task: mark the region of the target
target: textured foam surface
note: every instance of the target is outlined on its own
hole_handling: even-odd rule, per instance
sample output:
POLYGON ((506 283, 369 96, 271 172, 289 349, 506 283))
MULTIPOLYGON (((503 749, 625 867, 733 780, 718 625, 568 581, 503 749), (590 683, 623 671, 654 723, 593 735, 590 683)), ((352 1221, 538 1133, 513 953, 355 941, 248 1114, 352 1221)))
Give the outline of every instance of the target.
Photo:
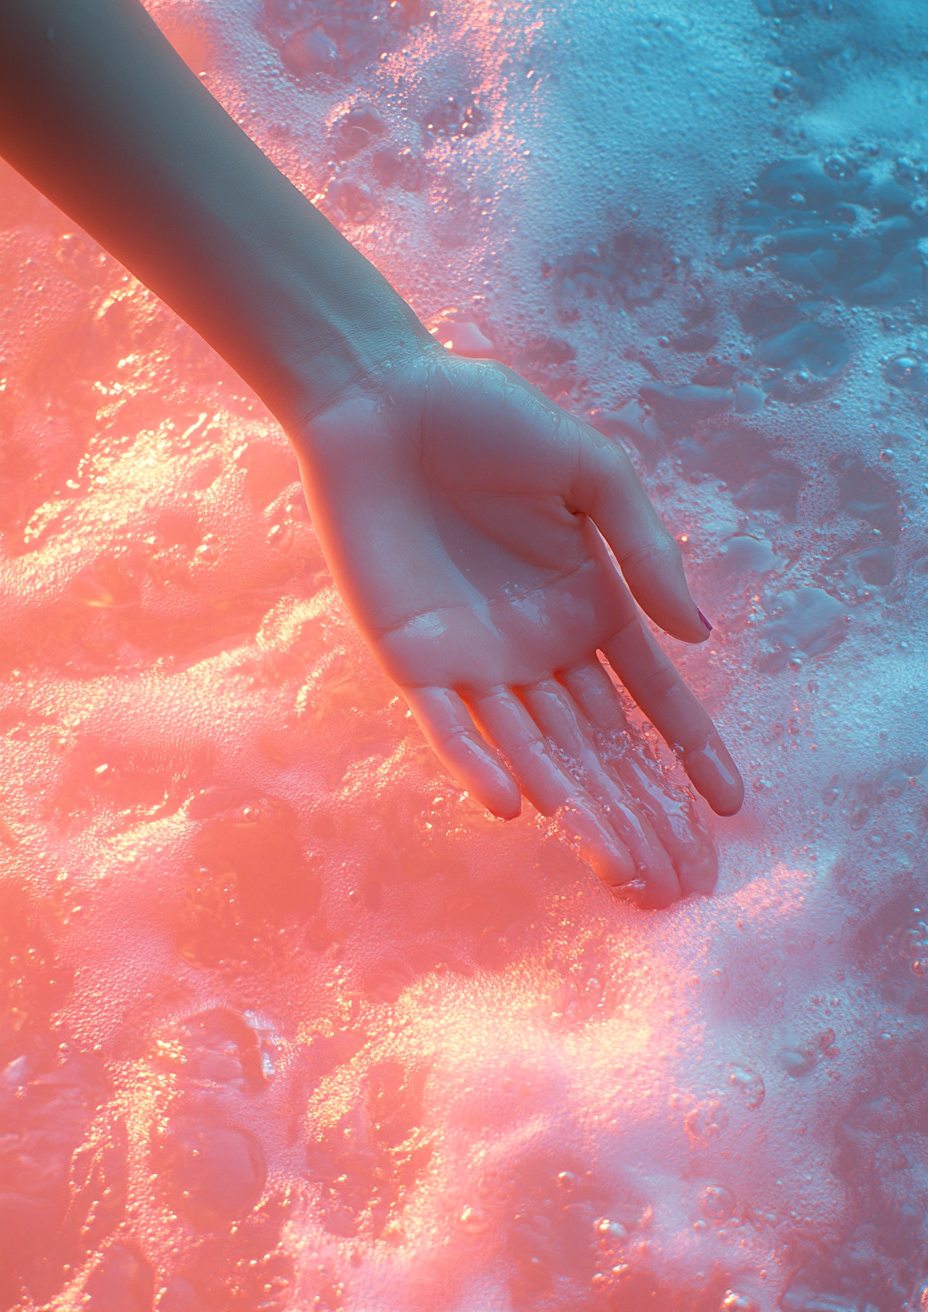
POLYGON ((3 171, 2 772, 0 921, 6 977, 0 1036, 0 1307, 157 1312, 892 1312, 927 1307, 928 888, 925 873, 926 335, 925 9, 913 0, 730 0, 710 6, 577 0, 558 6, 420 0, 164 0, 152 9, 188 62, 277 163, 356 241, 454 350, 502 359, 629 449, 685 556, 695 595, 717 627, 704 648, 669 643, 746 770, 748 802, 738 819, 711 824, 722 862, 717 895, 650 914, 616 903, 545 821, 492 822, 452 786, 357 636, 327 577, 286 442, 267 414, 196 336, 7 168, 3 171))

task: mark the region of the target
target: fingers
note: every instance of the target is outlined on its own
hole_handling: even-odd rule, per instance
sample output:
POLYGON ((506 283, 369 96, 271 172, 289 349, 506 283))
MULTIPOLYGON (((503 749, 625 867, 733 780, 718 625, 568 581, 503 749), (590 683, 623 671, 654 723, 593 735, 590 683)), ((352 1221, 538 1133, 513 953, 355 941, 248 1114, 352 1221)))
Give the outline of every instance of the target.
POLYGON ((638 620, 632 620, 604 644, 605 653, 619 678, 647 718, 651 721, 681 759, 692 782, 718 815, 733 815, 739 810, 743 799, 743 784, 740 774, 708 715, 670 660, 638 620))
POLYGON ((639 807, 630 804, 626 791, 605 769, 596 750, 589 725, 583 723, 577 708, 566 689, 551 678, 520 691, 522 699, 542 732, 574 762, 587 792, 600 807, 617 835, 627 848, 645 885, 641 904, 651 907, 666 906, 682 897, 682 890, 670 856, 639 807))
POLYGON ((706 621, 702 619, 688 588, 678 544, 664 527, 645 492, 628 457, 620 447, 588 429, 581 450, 580 470, 575 490, 578 508, 593 520, 616 557, 630 589, 640 606, 663 630, 686 642, 703 642, 711 631, 706 621))
POLYGON ((517 816, 521 810, 521 799, 519 786, 498 756, 480 735, 464 702, 453 690, 439 687, 404 688, 403 693, 426 738, 436 754, 450 772, 472 796, 494 814, 508 819, 517 816))
POLYGON ((617 693, 597 659, 564 675, 562 684, 550 677, 516 693, 501 687, 471 698, 471 710, 454 690, 438 687, 405 689, 406 699, 438 757, 472 795, 495 814, 511 819, 520 812, 520 789, 542 814, 556 817, 579 851, 606 884, 634 891, 641 906, 662 907, 692 892, 709 892, 714 885, 716 873, 715 853, 681 793, 667 789, 655 765, 652 769, 639 750, 630 751, 631 738, 617 693), (511 766, 512 774, 480 733, 480 729, 505 754, 511 766))
POLYGON ((497 688, 471 699, 471 707, 483 730, 507 757, 524 793, 538 810, 547 817, 557 815, 562 825, 572 836, 580 852, 604 882, 613 886, 628 885, 636 880, 635 863, 627 847, 616 834, 598 815, 583 791, 554 759, 540 730, 519 698, 504 688, 497 688))
POLYGON ((560 675, 565 685, 593 728, 603 734, 611 734, 630 741, 630 728, 620 699, 610 679, 596 656, 582 665, 573 668, 560 675))
POLYGON ((637 754, 628 753, 619 761, 606 761, 629 788, 649 820, 657 836, 671 856, 683 895, 710 893, 715 888, 718 874, 718 857, 711 839, 699 822, 687 794, 664 781, 655 762, 651 766, 637 754))
POLYGON ((599 761, 624 785, 647 820, 672 862, 683 895, 711 893, 717 881, 718 861, 714 846, 695 813, 689 796, 664 778, 657 762, 644 751, 641 743, 634 743, 617 691, 597 657, 583 665, 564 672, 560 677, 593 731, 599 761))

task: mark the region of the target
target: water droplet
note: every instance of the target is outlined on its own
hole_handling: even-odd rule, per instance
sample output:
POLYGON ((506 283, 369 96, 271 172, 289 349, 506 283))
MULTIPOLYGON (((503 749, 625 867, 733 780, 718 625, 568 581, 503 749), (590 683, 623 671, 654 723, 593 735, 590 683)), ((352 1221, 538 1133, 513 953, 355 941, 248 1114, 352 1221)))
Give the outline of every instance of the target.
POLYGON ((884 370, 884 376, 887 382, 894 386, 902 388, 908 391, 921 392, 928 390, 928 370, 922 360, 912 355, 905 354, 894 358, 887 364, 884 370))
POLYGON ((823 166, 825 172, 831 177, 840 182, 850 181, 854 177, 855 171, 853 164, 840 154, 834 154, 825 158, 823 166))

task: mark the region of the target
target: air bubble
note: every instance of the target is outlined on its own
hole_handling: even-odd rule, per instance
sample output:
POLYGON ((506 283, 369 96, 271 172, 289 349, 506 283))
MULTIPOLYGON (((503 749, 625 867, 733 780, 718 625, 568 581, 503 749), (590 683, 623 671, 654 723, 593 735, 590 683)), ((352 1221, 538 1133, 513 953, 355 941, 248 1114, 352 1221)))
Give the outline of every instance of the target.
POLYGON ((748 1107, 753 1108, 759 1107, 764 1100, 765 1092, 765 1086, 762 1076, 758 1073, 745 1067, 735 1064, 731 1064, 728 1069, 728 1082, 741 1096, 748 1107))
POLYGON ((911 392, 920 393, 928 393, 928 368, 922 360, 914 356, 903 355, 894 358, 885 366, 884 373, 887 382, 894 386, 899 387, 911 392))
POLYGON ((794 1080, 807 1075, 815 1069, 817 1059, 814 1051, 807 1049, 781 1048, 776 1055, 776 1061, 781 1070, 794 1080))
POLYGON ((847 182, 853 179, 856 170, 851 162, 845 156, 834 154, 825 158, 823 165, 825 171, 829 176, 840 182, 847 182))
POLYGON ((705 1219, 715 1221, 724 1221, 734 1213, 734 1200, 731 1193, 726 1187, 719 1185, 710 1185, 705 1188, 700 1196, 699 1205, 700 1212, 705 1219))
POLYGON ((478 1208, 467 1206, 462 1211, 460 1215, 460 1224, 467 1233, 474 1235, 482 1234, 488 1229, 489 1220, 485 1212, 478 1208))
POLYGON ((208 1230, 225 1221, 244 1216, 255 1207, 263 1191, 266 1174, 264 1154, 257 1139, 245 1129, 198 1118, 180 1117, 173 1120, 158 1140, 153 1161, 171 1207, 200 1230, 208 1230))
POLYGON ((761 1312, 760 1304, 755 1299, 748 1295, 731 1290, 725 1293, 718 1312, 761 1312))
POLYGON ((298 32, 288 40, 281 50, 282 59, 286 68, 297 76, 306 78, 316 74, 335 71, 338 67, 339 53, 336 46, 323 29, 317 27, 298 32))

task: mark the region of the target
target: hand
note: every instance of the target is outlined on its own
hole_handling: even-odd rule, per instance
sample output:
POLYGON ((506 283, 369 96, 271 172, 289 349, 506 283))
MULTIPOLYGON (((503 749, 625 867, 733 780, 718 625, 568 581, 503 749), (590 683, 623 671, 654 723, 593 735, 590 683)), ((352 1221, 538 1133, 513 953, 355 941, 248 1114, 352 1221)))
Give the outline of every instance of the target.
POLYGON ((497 816, 515 817, 523 794, 545 815, 557 815, 601 878, 655 907, 715 885, 716 856, 684 793, 666 783, 655 761, 634 744, 621 701, 597 654, 603 652, 621 682, 679 756, 693 783, 719 815, 736 813, 744 796, 741 778, 710 719, 643 623, 636 602, 666 631, 685 641, 703 641, 708 632, 689 594, 677 545, 662 526, 622 449, 568 415, 501 364, 458 359, 437 347, 416 348, 413 357, 354 388, 292 435, 314 524, 339 589, 377 657, 401 689, 430 744, 459 783, 497 816))

